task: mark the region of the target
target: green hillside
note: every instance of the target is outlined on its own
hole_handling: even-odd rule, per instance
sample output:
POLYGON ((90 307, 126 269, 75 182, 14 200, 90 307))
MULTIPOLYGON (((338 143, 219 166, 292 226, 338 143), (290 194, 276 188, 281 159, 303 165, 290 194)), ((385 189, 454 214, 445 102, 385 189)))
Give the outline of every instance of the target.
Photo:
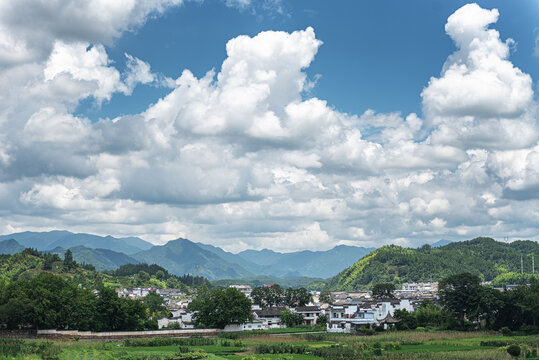
MULTIPOLYGON (((83 246, 70 247, 74 260, 81 263, 91 264, 99 271, 116 269, 125 264, 138 264, 137 260, 123 253, 105 249, 93 249, 83 246)), ((60 248, 56 248, 49 252, 57 254, 63 258, 66 249, 60 248)))
POLYGON ((24 246, 20 245, 16 240, 12 239, 8 239, 6 240, 0 241, 0 254, 13 254, 21 251, 24 250, 24 246))
POLYGON ((519 273, 522 256, 525 273, 531 273, 532 265, 532 253, 539 260, 539 244, 531 241, 517 241, 508 244, 484 237, 480 237, 472 240, 452 243, 438 248, 433 248, 427 245, 418 249, 404 248, 392 245, 382 247, 370 253, 328 281, 327 288, 332 290, 347 291, 370 289, 374 284, 382 282, 392 282, 398 285, 404 282, 437 281, 449 275, 465 272, 469 272, 480 277, 484 281, 492 281, 498 285, 502 282, 509 283, 516 281, 526 281, 519 273))
POLYGON ((44 272, 51 273, 58 275, 80 286, 93 289, 97 288, 102 284, 116 288, 146 287, 163 288, 181 288, 187 290, 187 286, 197 286, 203 283, 212 286, 204 277, 176 276, 171 274, 165 269, 154 264, 150 265, 144 264, 125 264, 118 269, 105 272, 96 271, 94 266, 89 264, 81 264, 74 261, 66 263, 58 254, 40 252, 34 249, 27 248, 21 252, 12 255, 0 254, 0 285, 5 284, 21 279, 33 278, 44 272))

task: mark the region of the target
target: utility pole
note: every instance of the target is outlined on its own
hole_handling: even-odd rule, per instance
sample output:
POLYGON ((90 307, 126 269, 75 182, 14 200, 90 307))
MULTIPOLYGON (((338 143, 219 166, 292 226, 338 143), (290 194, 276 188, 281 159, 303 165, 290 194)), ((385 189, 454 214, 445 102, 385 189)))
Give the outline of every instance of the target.
POLYGON ((532 274, 534 274, 534 256, 532 253, 532 274))
POLYGON ((521 254, 521 272, 523 275, 523 258, 521 254))

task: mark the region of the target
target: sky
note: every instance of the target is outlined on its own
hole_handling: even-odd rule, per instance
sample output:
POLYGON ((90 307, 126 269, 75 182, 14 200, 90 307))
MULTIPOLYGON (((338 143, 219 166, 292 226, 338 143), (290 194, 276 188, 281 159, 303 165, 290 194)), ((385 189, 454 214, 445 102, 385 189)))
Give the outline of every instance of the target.
POLYGON ((539 240, 539 0, 467 2, 438 0, 386 1, 258 0, 83 0, 5 0, 0 3, 0 234, 59 229, 120 237, 137 236, 158 245, 179 237, 218 246, 230 251, 267 248, 279 251, 326 250, 340 244, 374 247, 389 244, 416 246, 442 239, 463 240, 481 236, 539 240))

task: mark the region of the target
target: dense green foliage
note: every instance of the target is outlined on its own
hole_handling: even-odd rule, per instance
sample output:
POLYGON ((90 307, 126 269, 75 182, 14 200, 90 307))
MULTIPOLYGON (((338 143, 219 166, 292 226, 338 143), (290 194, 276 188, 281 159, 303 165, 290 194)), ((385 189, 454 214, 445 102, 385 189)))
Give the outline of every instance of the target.
POLYGON ((372 293, 373 297, 381 298, 388 297, 392 298, 393 296, 393 292, 395 289, 395 285, 392 283, 378 283, 373 286, 372 293))
MULTIPOLYGON (((499 284, 504 280, 503 274, 520 272, 520 260, 522 255, 525 273, 531 273, 532 253, 537 259, 539 254, 539 244, 531 241, 517 241, 509 243, 498 242, 490 238, 481 237, 472 240, 452 243, 438 248, 432 248, 426 245, 418 249, 404 248, 392 245, 382 247, 368 254, 353 265, 328 281, 327 289, 343 291, 364 290, 371 289, 375 283, 385 282, 400 284, 404 282, 432 281, 438 281, 448 276, 464 272, 477 276, 483 281, 489 281, 493 280, 499 284)), ((510 282, 511 278, 505 278, 510 282)))
POLYGON ((2 286, 0 293, 0 323, 5 324, 7 328, 14 329, 21 326, 45 329, 71 329, 101 331, 126 330, 141 330, 146 328, 147 308, 142 302, 125 298, 119 298, 114 290, 106 287, 100 287, 97 295, 91 291, 78 286, 60 276, 45 272, 29 279, 20 279, 2 286))
POLYGON ((148 309, 150 318, 156 320, 161 318, 170 316, 170 312, 165 305, 165 301, 162 296, 158 294, 154 291, 150 291, 149 294, 142 298, 142 302, 145 304, 148 309))
POLYGON ((302 287, 297 289, 289 288, 284 290, 278 285, 274 285, 270 286, 264 286, 255 288, 250 294, 254 304, 264 307, 284 305, 291 307, 304 306, 312 301, 312 296, 307 289, 302 287))
POLYGON ((304 323, 304 319, 303 315, 299 313, 293 312, 287 308, 281 312, 281 321, 288 327, 292 327, 303 324, 304 323))
POLYGON ((163 274, 163 278, 164 280, 168 279, 171 275, 167 270, 160 266, 155 264, 150 265, 146 264, 126 264, 119 267, 118 269, 105 272, 114 276, 129 276, 137 274, 141 271, 145 271, 147 273, 151 276, 156 276, 160 270, 163 274))
POLYGON ((178 276, 172 275, 163 268, 157 265, 137 264, 127 264, 114 271, 97 272, 91 264, 80 264, 76 262, 70 252, 66 252, 67 260, 63 260, 55 253, 44 253, 28 248, 20 253, 9 255, 0 255, 0 283, 13 281, 22 278, 30 278, 36 276, 42 272, 51 272, 61 276, 83 287, 95 289, 104 284, 113 287, 122 288, 139 287, 170 288, 181 289, 187 293, 189 286, 199 286, 203 284, 211 285, 208 280, 202 277, 194 277, 190 275, 178 276))
POLYGON ((539 283, 533 280, 530 285, 522 285, 513 290, 499 291, 480 284, 479 278, 468 273, 461 273, 444 278, 440 283, 440 302, 443 307, 438 306, 429 301, 424 301, 416 311, 410 313, 405 310, 396 310, 393 316, 400 321, 396 325, 397 329, 402 330, 425 328, 464 330, 477 329, 500 330, 503 334, 508 335, 515 331, 526 333, 535 333, 539 331, 538 325, 539 315, 539 283))
POLYGON ((230 324, 241 324, 250 320, 252 316, 251 311, 251 300, 235 288, 217 289, 210 291, 203 286, 199 291, 196 299, 189 304, 189 310, 196 311, 193 316, 193 320, 198 327, 217 328, 221 329, 230 324))

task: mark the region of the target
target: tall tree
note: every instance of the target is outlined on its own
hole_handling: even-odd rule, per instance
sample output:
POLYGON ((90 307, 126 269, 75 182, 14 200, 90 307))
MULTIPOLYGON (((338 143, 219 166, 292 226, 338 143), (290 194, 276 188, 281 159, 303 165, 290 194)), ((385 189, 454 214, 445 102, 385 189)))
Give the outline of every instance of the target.
POLYGON ((376 284, 375 284, 372 290, 372 293, 373 297, 379 297, 377 298, 386 297, 393 298, 393 291, 395 291, 395 285, 392 283, 378 283, 376 284))
POLYGON ((74 261, 72 253, 70 249, 67 249, 64 255, 64 267, 66 271, 68 271, 72 269, 76 266, 76 262, 74 261))
POLYGON ((252 318, 251 309, 251 301, 242 293, 234 288, 229 288, 225 289, 218 289, 211 291, 199 291, 197 298, 190 303, 188 309, 195 312, 193 316, 196 325, 200 327, 215 328, 223 328, 227 325, 235 323, 240 324, 250 320, 252 318))
POLYGON ((297 289, 287 288, 284 294, 284 302, 286 305, 291 307, 304 306, 312 301, 312 295, 306 288, 302 287, 297 289))
POLYGON ((441 302, 448 310, 454 314, 462 326, 467 315, 474 315, 476 310, 481 289, 480 283, 480 279, 476 276, 469 273, 463 273, 444 278, 439 284, 439 293, 441 302))
POLYGON ((150 291, 149 294, 142 298, 142 302, 147 306, 149 311, 149 315, 151 319, 157 319, 170 316, 170 314, 165 305, 165 301, 162 296, 158 294, 154 291, 150 291))

